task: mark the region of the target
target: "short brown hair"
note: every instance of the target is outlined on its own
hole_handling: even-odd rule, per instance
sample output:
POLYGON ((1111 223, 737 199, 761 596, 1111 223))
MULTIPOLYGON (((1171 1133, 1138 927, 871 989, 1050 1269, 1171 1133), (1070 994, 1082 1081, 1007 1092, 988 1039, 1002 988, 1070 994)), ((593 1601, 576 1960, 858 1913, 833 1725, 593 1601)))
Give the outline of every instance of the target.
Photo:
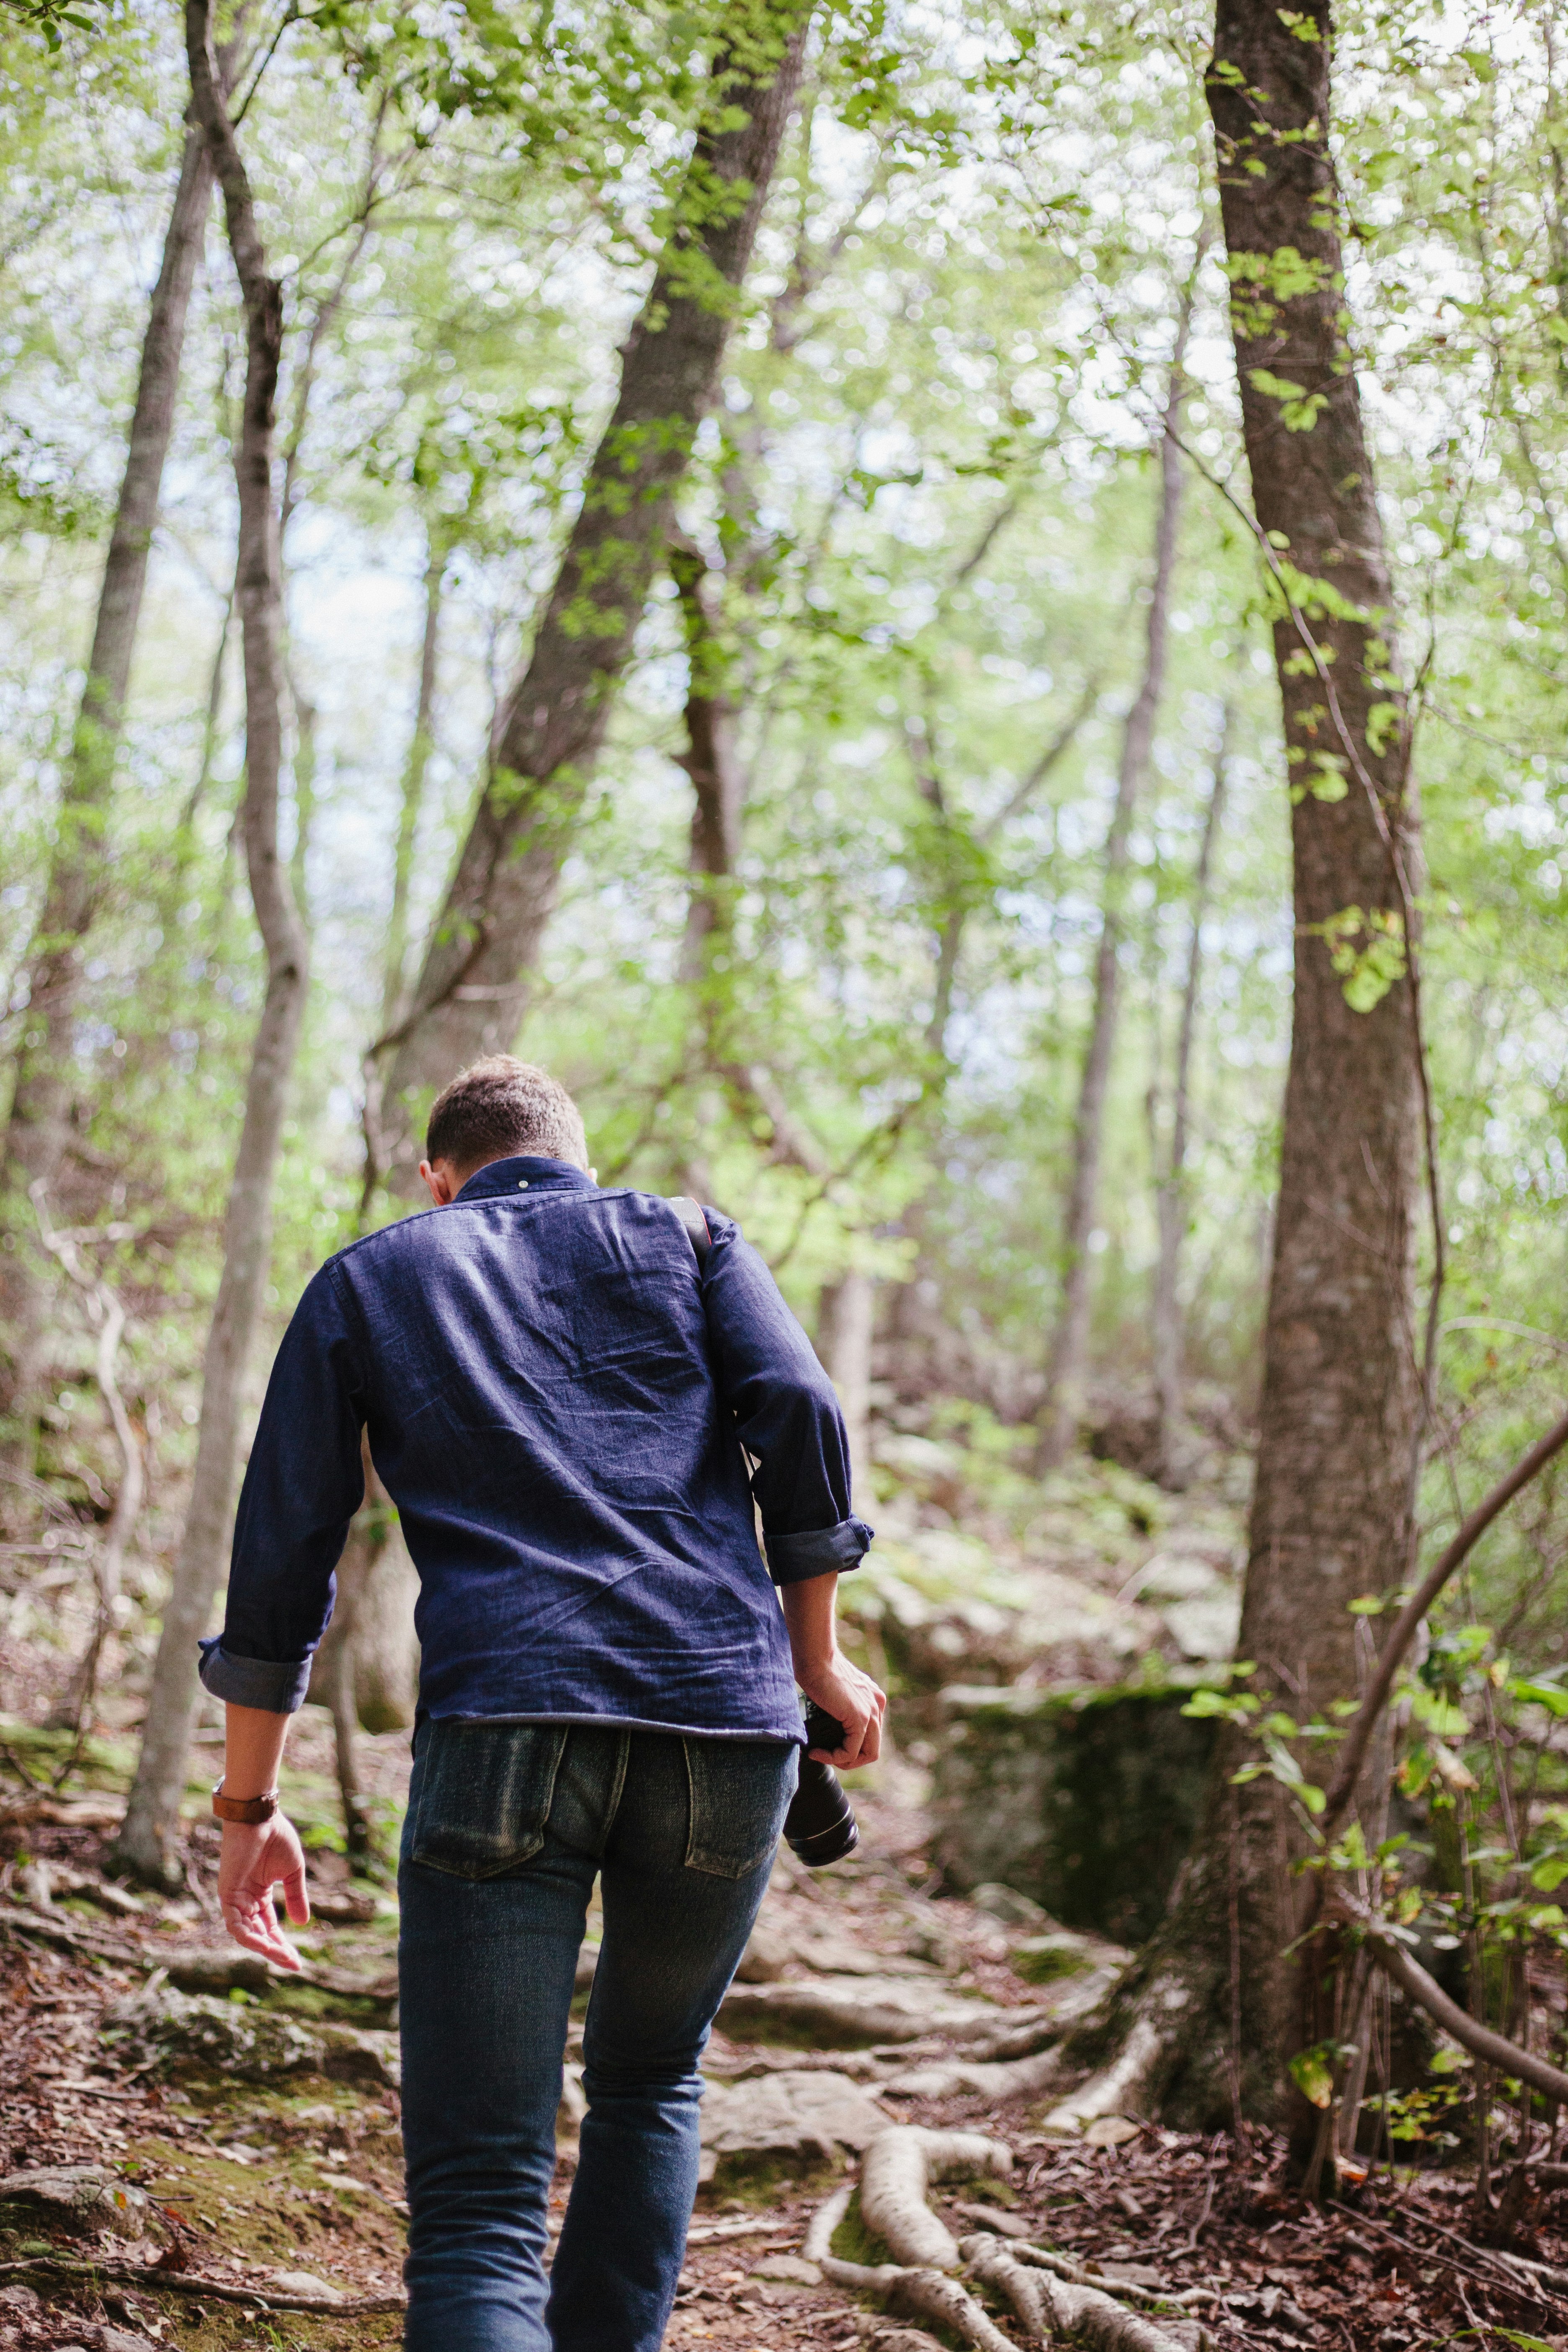
POLYGON ((587 1154, 584 1122, 574 1101, 563 1085, 542 1069, 506 1055, 485 1056, 458 1075, 438 1096, 429 1115, 426 1150, 429 1161, 444 1159, 466 1175, 499 1158, 524 1155, 558 1159, 586 1167, 587 1154))

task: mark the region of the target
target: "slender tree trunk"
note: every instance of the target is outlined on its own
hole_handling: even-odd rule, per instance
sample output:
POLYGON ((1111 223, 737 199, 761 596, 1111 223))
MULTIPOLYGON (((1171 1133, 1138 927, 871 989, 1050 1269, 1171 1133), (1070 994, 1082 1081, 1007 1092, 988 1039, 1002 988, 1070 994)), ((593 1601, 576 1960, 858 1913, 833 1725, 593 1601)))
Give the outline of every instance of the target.
POLYGON ((681 604, 689 667, 685 716, 687 751, 679 761, 691 779, 694 795, 690 838, 688 914, 679 965, 680 981, 692 987, 724 979, 733 936, 733 880, 739 862, 745 782, 735 745, 735 712, 725 684, 727 667, 721 633, 712 610, 708 565, 697 547, 683 541, 670 548, 670 569, 681 604))
MULTIPOLYGON (((1391 586, 1345 316, 1338 200, 1329 144, 1331 18, 1324 0, 1285 21, 1267 0, 1220 0, 1208 91, 1217 143, 1244 429, 1258 523, 1280 555, 1274 635, 1291 791, 1296 944, 1293 1018, 1240 1654, 1257 1664, 1247 1687, 1302 1723, 1357 1692, 1355 1597, 1393 1590, 1408 1573, 1421 1380, 1414 1333, 1414 1256, 1421 1082, 1411 990, 1399 977, 1373 1003, 1344 967, 1363 948, 1400 938, 1404 896, 1390 851, 1398 847, 1407 890, 1419 887, 1419 842, 1402 693, 1391 668, 1391 586)), ((1258 1752, 1247 1730, 1221 1727, 1203 1820, 1167 1918, 1121 2000, 1153 2028, 1144 2095, 1168 2116, 1224 2126, 1237 2079, 1248 2110, 1274 2120, 1292 2111, 1283 2068, 1294 2051, 1321 2040, 1336 1995, 1331 1954, 1297 1949, 1312 1882, 1292 1872, 1308 1845, 1299 1810, 1270 1773, 1236 1789, 1231 1776, 1258 1752)), ((1298 1759, 1309 1780, 1325 1780, 1332 1755, 1303 1742, 1298 1759)))
POLYGON ((672 494, 686 468, 697 427, 708 406, 799 76, 810 0, 734 0, 730 46, 721 45, 677 226, 624 350, 619 399, 595 457, 531 653, 501 712, 491 771, 445 902, 435 920, 410 1011, 379 1045, 389 1067, 383 1115, 395 1187, 408 1191, 410 1126, 422 1100, 476 1053, 506 1045, 515 1034, 591 772, 668 534, 672 494))
POLYGON ((1202 936, 1209 898, 1215 849, 1223 815, 1233 711, 1226 704, 1193 887, 1192 923, 1173 1078, 1173 1118, 1167 1155, 1156 1192, 1158 1251, 1152 1305, 1152 1349, 1158 1423, 1158 1453, 1161 1480, 1169 1486, 1180 1474, 1177 1433, 1181 1418, 1183 1390, 1183 1325, 1178 1291, 1181 1253, 1189 1217, 1185 1175, 1189 1125, 1191 1066, 1202 968, 1202 936))
MULTIPOLYGON (((416 714, 405 771, 394 855, 392 901, 389 913, 379 1027, 382 1039, 395 1034, 408 1009, 409 906, 417 837, 433 743, 434 706, 438 677, 440 628, 447 547, 437 543, 433 526, 428 535, 425 586, 425 614, 416 714)), ((383 1127, 387 1065, 374 1043, 363 1057, 363 1130, 364 1140, 358 1224, 361 1233, 370 1229, 378 1187, 388 1162, 389 1140, 383 1127)))
POLYGON ((869 1427, 876 1287, 869 1273, 853 1267, 821 1293, 819 1318, 819 1352, 838 1393, 849 1444, 852 1482, 857 1508, 869 1508, 869 1427))
POLYGON ((1184 366, 1194 299, 1189 288, 1179 315, 1160 446, 1160 489, 1143 677, 1124 729, 1114 806, 1106 845, 1103 908, 1096 960, 1090 1023, 1073 1128, 1072 1162, 1060 1253, 1062 1289, 1048 1353, 1038 1460, 1043 1469, 1059 1465, 1073 1444, 1081 1416, 1089 1316, 1089 1242, 1098 1215, 1105 1106, 1118 1021, 1121 943, 1130 838, 1138 800, 1146 777, 1166 665, 1170 596, 1176 558, 1184 462, 1176 443, 1185 391, 1184 366))
POLYGON ((302 920, 309 925, 308 865, 317 811, 318 732, 318 709, 291 677, 289 689, 295 722, 293 769, 295 812, 295 832, 289 864, 290 890, 302 920))
POLYGON ((387 929, 382 1021, 383 1030, 390 1029, 400 1014, 406 989, 409 940, 409 903, 419 822, 423 812, 429 764, 434 748, 434 715, 438 679, 441 622, 448 548, 432 528, 428 539, 425 580, 425 609, 416 714, 405 771, 395 846, 392 899, 387 929))
MULTIPOLYGON (((11 1106, 0 1153, 0 1183, 16 1247, 0 1259, 0 1425, 10 1466, 31 1467, 49 1296, 47 1260, 32 1247, 28 1191, 38 1183, 52 1192, 68 1144, 73 1092, 72 1045, 89 934, 99 909, 110 871, 109 830, 113 778, 175 403, 193 282, 205 236, 213 184, 213 163, 205 142, 195 128, 187 132, 148 321, 120 493, 103 572, 90 652, 63 787, 56 841, 43 904, 24 965, 29 1011, 16 1050, 11 1106)), ((219 73, 232 69, 233 44, 221 54, 219 73)))
POLYGON ((208 1338, 192 1495, 153 1672, 141 1754, 118 1848, 122 1864, 161 1884, 174 1874, 172 1853, 198 1693, 197 1648, 221 1580, 234 1500, 244 1381, 260 1315, 268 1263, 273 1192, 288 1095, 305 1009, 310 947, 279 848, 279 804, 282 747, 281 604, 278 508, 272 481, 277 386, 282 339, 281 286, 268 274, 247 173, 225 107, 212 58, 208 0, 187 0, 185 22, 195 118, 206 138, 224 197, 228 235, 244 299, 247 330, 247 383, 237 467, 239 510, 237 602, 242 617, 247 718, 247 783, 242 820, 250 888, 267 961, 267 991, 253 1049, 243 1124, 225 1226, 223 1271, 208 1338))

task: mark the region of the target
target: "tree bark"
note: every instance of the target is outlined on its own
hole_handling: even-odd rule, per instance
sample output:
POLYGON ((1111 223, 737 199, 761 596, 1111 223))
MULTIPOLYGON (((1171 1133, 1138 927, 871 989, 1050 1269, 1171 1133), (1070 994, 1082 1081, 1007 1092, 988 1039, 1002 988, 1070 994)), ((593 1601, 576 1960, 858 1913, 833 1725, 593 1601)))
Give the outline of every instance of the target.
POLYGON ((266 995, 253 1048, 244 1119, 225 1225, 223 1270, 208 1338, 193 1490, 154 1667, 141 1754, 117 1849, 121 1864, 160 1884, 174 1877, 172 1853, 198 1693, 196 1643, 205 1628, 221 1579, 234 1498, 244 1381, 260 1313, 268 1263, 274 1181, 308 986, 309 944, 278 846, 283 694, 279 516, 273 481, 277 387, 282 340, 281 288, 267 270, 247 176, 226 109, 212 55, 208 0, 187 0, 185 21, 195 118, 205 137, 224 197, 227 231, 242 291, 247 328, 247 381, 237 467, 239 509, 237 601, 242 620, 247 718, 247 782, 242 821, 250 889, 268 964, 266 995))
MULTIPOLYGON (((1248 1686, 1303 1723, 1359 1685, 1352 1599, 1401 1585, 1411 1563, 1412 1457, 1420 1421, 1421 1381, 1414 1328, 1414 1241, 1421 1076, 1408 980, 1399 976, 1363 1011, 1347 1001, 1345 910, 1360 910, 1349 940, 1398 937, 1403 893, 1389 849, 1399 847, 1408 889, 1417 886, 1418 830, 1401 693, 1391 670, 1391 589, 1352 359, 1346 341, 1337 201, 1329 146, 1331 17, 1325 0, 1286 20, 1265 0, 1220 0, 1207 90, 1216 136, 1245 436, 1258 523, 1278 551, 1284 585, 1273 627, 1291 791, 1296 955, 1291 1043, 1240 1654, 1257 1664, 1248 1686)), ((1269 1773, 1237 1789, 1231 1776, 1258 1752, 1246 1730, 1222 1727, 1203 1818, 1167 1917, 1121 2000, 1158 2024, 1164 2049, 1152 2096, 1164 2115, 1225 2126, 1236 2080, 1244 2106, 1274 2121, 1291 2110, 1283 2071, 1292 2053, 1322 2038, 1335 1993, 1331 1952, 1296 1953, 1313 1881, 1291 1875, 1308 1839, 1285 1786, 1269 1773)), ((1326 1763, 1310 1744, 1297 1757, 1308 1779, 1326 1779, 1326 1763)), ((1319 2122, 1298 2098, 1295 2119, 1319 2122)))
POLYGON ((444 905, 435 920, 410 1010, 378 1045, 389 1066, 383 1118, 394 1188, 406 1192, 413 1179, 409 1129, 422 1100, 477 1053, 506 1046, 515 1035, 618 678, 627 664, 650 583, 664 554, 672 494, 687 466, 697 427, 708 406, 799 77, 811 0, 734 0, 678 216, 646 302, 624 348, 620 395, 595 457, 530 658, 501 709, 489 775, 444 905))
MULTIPOLYGON (((0 1181, 16 1247, 0 1259, 0 1423, 9 1467, 29 1469, 36 1438, 36 1392, 43 1364, 49 1289, 47 1262, 31 1245, 28 1193, 38 1183, 52 1193, 68 1145, 73 1091, 72 1043, 84 966, 84 945, 100 904, 110 870, 109 829, 113 777, 177 393, 191 292, 211 200, 214 169, 207 143, 195 128, 187 132, 148 319, 122 478, 105 563, 83 689, 72 739, 46 894, 24 965, 29 1013, 16 1047, 12 1101, 0 1154, 0 1181)), ((219 56, 220 76, 233 70, 234 41, 219 56)))
POLYGON ((1183 1387, 1183 1326, 1178 1290, 1181 1255, 1188 1213, 1185 1171, 1190 1111, 1190 1075, 1202 966, 1202 932, 1207 908, 1215 848, 1224 808, 1229 744, 1234 713, 1226 704, 1193 887, 1192 925, 1173 1077, 1173 1123, 1165 1165, 1157 1187, 1158 1254, 1152 1303, 1152 1349, 1158 1425, 1157 1443, 1161 1481, 1169 1486, 1180 1474, 1177 1432, 1181 1415, 1183 1387))
POLYGON ((1176 442, 1185 393, 1184 365, 1194 303, 1190 287, 1179 312, 1159 450, 1160 489, 1143 676, 1124 729, 1114 806, 1106 845, 1103 908, 1096 958, 1091 1016, 1073 1129, 1071 1170, 1060 1255, 1063 1285, 1048 1354, 1038 1459, 1042 1469, 1058 1465, 1074 1442, 1082 1412, 1089 1307, 1089 1241, 1097 1220, 1105 1107, 1118 1019, 1121 942, 1131 829, 1148 767, 1166 665, 1170 596, 1176 558, 1184 462, 1176 442))

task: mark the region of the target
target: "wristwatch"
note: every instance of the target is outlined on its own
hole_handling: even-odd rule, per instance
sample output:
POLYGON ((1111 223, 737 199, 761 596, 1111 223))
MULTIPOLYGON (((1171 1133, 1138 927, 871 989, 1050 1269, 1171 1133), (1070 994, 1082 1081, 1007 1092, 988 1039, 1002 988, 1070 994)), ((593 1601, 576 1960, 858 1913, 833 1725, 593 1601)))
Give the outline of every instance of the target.
POLYGON ((270 1821, 279 1810, 279 1796, 278 1790, 244 1800, 225 1796, 221 1780, 212 1791, 212 1812, 222 1821, 252 1825, 261 1825, 270 1821))

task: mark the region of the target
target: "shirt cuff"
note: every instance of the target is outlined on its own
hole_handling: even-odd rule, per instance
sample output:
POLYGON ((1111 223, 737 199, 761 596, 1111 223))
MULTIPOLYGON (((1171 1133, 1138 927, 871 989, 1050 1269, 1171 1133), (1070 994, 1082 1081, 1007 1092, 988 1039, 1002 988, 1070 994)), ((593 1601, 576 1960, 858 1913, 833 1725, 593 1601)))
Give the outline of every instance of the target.
POLYGON ((875 1531, 859 1518, 852 1517, 829 1528, 787 1535, 764 1534, 764 1548, 772 1580, 781 1588, 828 1573, 853 1570, 869 1547, 875 1531))
POLYGON ((310 1661, 274 1662, 238 1656, 223 1649, 221 1636, 201 1640, 200 1681, 209 1694, 223 1701, 279 1715, 290 1715, 303 1706, 310 1675, 310 1661))

